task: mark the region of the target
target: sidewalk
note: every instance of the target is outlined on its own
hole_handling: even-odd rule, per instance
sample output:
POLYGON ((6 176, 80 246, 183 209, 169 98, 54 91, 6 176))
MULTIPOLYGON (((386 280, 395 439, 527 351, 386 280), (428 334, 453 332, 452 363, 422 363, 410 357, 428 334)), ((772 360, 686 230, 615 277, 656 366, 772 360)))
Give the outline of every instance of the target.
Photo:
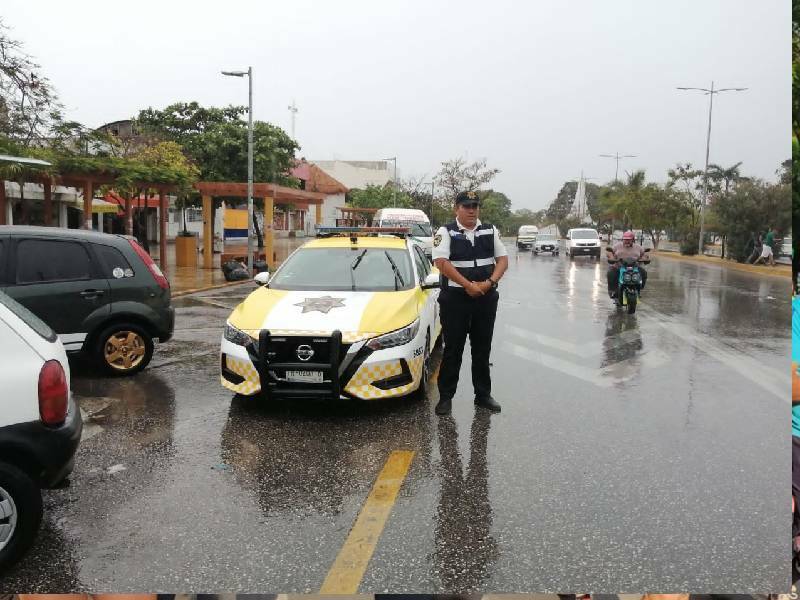
MULTIPOLYGON (((170 284, 173 297, 179 297, 190 292, 229 285, 235 285, 243 282, 226 282, 219 263, 220 259, 220 254, 214 254, 214 269, 206 269, 202 268, 202 256, 198 253, 198 267, 176 267, 175 248, 174 243, 167 243, 167 262, 165 272, 170 284)), ((306 242, 314 238, 279 238, 274 240, 274 249, 277 261, 275 265, 270 264, 271 273, 284 261, 289 254, 306 242)), ((243 245, 226 243, 226 251, 234 251, 243 247, 243 245)), ((154 250, 151 246, 151 254, 156 253, 153 259, 158 265, 159 261, 157 245, 154 250)))
POLYGON ((773 267, 765 265, 754 265, 735 262, 736 261, 710 256, 687 256, 674 252, 654 251, 650 254, 655 258, 664 258, 689 262, 701 263, 746 272, 757 275, 777 277, 783 277, 791 279, 791 265, 778 264, 773 267))

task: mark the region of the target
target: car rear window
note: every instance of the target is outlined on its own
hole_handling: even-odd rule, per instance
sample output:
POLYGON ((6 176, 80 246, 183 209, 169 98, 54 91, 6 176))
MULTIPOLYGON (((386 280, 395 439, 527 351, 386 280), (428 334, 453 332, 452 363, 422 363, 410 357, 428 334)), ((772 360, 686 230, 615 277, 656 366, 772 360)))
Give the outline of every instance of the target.
POLYGON ((99 256, 104 277, 110 279, 118 279, 126 277, 132 277, 136 274, 130 264, 122 253, 116 248, 102 244, 93 244, 93 248, 99 256))
POLYGON ((54 331, 45 323, 26 308, 14 300, 6 294, 0 291, 0 303, 6 307, 18 317, 39 335, 49 342, 53 342, 57 337, 54 331))
POLYGON ((91 278, 91 263, 89 255, 85 247, 80 242, 43 239, 26 239, 20 241, 17 246, 17 270, 16 279, 18 284, 62 281, 87 280, 91 278))

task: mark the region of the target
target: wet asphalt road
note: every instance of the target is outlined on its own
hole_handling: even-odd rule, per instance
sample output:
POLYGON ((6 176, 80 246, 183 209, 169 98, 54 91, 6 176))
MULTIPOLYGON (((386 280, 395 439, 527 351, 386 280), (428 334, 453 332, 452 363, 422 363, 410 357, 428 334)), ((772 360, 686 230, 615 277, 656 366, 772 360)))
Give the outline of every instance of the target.
POLYGON ((642 305, 635 316, 616 314, 605 293, 605 263, 511 252, 509 272, 503 282, 493 353, 494 396, 504 405, 500 416, 473 410, 467 358, 452 418, 435 418, 435 390, 427 401, 358 405, 267 404, 232 397, 218 382, 218 342, 227 313, 253 286, 248 284, 177 299, 176 338, 158 349, 150 369, 132 379, 100 379, 80 364, 73 367, 73 391, 88 419, 70 488, 45 492, 46 520, 34 550, 0 582, 2 591, 318 592, 389 453, 400 448, 414 450, 416 456, 362 581, 360 592, 485 590, 490 591, 756 591, 789 589, 789 411, 790 281, 668 259, 654 260, 642 305))

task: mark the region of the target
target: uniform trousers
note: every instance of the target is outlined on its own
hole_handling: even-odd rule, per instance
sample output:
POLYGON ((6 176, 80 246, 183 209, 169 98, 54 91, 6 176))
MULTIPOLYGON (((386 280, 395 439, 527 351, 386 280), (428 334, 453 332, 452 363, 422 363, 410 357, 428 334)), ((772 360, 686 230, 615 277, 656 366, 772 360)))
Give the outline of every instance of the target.
POLYGON ((443 290, 439 297, 441 323, 444 346, 438 381, 440 401, 452 399, 456 392, 464 347, 468 336, 470 340, 472 361, 471 365, 472 381, 476 400, 491 397, 490 354, 499 294, 496 290, 491 290, 486 294, 478 298, 471 298, 463 289, 456 290, 443 290))

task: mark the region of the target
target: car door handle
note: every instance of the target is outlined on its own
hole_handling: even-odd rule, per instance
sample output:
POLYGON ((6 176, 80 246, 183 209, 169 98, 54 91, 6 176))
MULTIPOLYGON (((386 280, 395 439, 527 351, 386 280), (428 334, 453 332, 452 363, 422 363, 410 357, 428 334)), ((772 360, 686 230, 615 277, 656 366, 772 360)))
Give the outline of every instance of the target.
POLYGON ((92 299, 104 294, 104 290, 91 289, 80 292, 81 296, 88 299, 92 299))

